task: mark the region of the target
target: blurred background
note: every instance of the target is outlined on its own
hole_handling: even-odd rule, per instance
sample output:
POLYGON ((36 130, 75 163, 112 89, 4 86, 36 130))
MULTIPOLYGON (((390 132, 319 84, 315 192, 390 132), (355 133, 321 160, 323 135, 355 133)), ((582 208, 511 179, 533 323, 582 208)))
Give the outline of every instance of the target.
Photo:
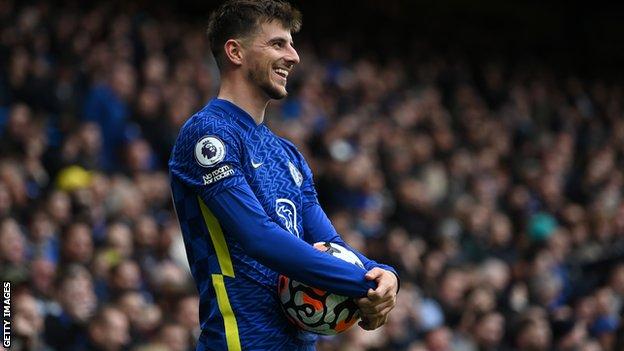
MULTIPOLYGON (((368 1, 294 1, 304 14, 303 30, 293 38, 302 60, 289 80, 289 98, 271 104, 266 121, 276 133, 294 141, 313 168, 321 202, 345 240, 374 259, 395 266, 401 275, 401 292, 387 325, 373 333, 354 328, 340 337, 324 338, 317 344, 320 351, 567 350, 624 350, 624 89, 624 13, 620 5, 601 1, 512 2, 447 0, 434 2, 368 1)), ((198 299, 188 268, 178 224, 171 203, 166 163, 181 124, 216 94, 219 75, 206 43, 204 25, 215 2, 0 1, 0 276, 13 282, 13 350, 193 350, 198 333, 198 299)))

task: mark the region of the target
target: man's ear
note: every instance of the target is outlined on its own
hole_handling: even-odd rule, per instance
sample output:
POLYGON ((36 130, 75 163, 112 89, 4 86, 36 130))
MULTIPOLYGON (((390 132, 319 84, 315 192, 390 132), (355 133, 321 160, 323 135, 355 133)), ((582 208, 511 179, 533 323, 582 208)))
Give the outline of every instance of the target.
POLYGON ((232 39, 228 39, 224 45, 224 52, 226 57, 233 65, 238 66, 242 65, 243 54, 243 50, 242 43, 238 40, 232 39))

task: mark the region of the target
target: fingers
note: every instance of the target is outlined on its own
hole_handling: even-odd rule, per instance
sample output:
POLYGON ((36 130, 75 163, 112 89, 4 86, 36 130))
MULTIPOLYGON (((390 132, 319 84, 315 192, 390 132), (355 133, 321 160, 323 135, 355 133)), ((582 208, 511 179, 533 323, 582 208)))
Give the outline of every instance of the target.
POLYGON ((376 289, 369 289, 366 297, 355 300, 360 312, 361 321, 357 324, 364 330, 373 330, 378 328, 386 323, 389 314, 396 304, 396 299, 397 281, 396 276, 392 273, 379 268, 374 268, 366 273, 366 280, 375 280, 378 284, 376 289))
POLYGON ((396 276, 391 272, 378 268, 373 268, 372 270, 368 271, 366 275, 366 279, 371 280, 375 280, 377 283, 377 287, 373 290, 369 289, 367 296, 372 300, 379 300, 388 296, 397 294, 396 293, 398 282, 396 276))
POLYGON ((393 299, 391 299, 378 304, 363 304, 359 306, 360 314, 364 316, 369 316, 373 317, 381 313, 387 309, 392 309, 395 305, 396 301, 393 299))
POLYGON ((393 296, 389 296, 382 299, 373 300, 367 297, 355 300, 356 304, 360 310, 371 313, 379 310, 380 306, 386 306, 389 304, 395 305, 396 300, 393 296))
POLYGON ((367 294, 367 297, 371 300, 375 301, 379 300, 386 299, 392 296, 392 291, 393 293, 392 286, 388 283, 386 282, 382 279, 379 284, 377 288, 374 290, 369 290, 367 294))
MULTIPOLYGON (((360 309, 362 308, 366 308, 374 305, 378 303, 373 301, 369 298, 367 297, 363 297, 361 298, 353 299, 360 309)), ((370 289, 369 289, 369 294, 374 290, 370 289)))
POLYGON ((366 330, 373 330, 378 328, 386 323, 388 316, 390 312, 394 307, 397 300, 393 298, 387 301, 377 304, 371 301, 366 298, 363 298, 361 302, 360 313, 361 320, 359 323, 360 327, 366 330))
POLYGON ((378 328, 384 325, 387 321, 388 315, 386 314, 384 315, 380 315, 374 318, 369 317, 361 320, 358 324, 360 327, 366 330, 373 330, 378 328))
POLYGON ((381 316, 382 312, 387 310, 393 308, 394 305, 392 301, 389 301, 383 304, 359 310, 361 316, 369 317, 371 318, 381 316))
POLYGON ((388 300, 381 304, 374 306, 373 309, 377 314, 383 314, 385 310, 392 309, 395 305, 395 301, 391 300, 388 300))
POLYGON ((382 309, 379 313, 381 315, 385 316, 387 320, 387 318, 390 312, 394 307, 394 304, 391 304, 382 309))
POLYGON ((362 319, 358 324, 362 329, 367 330, 373 330, 378 328, 384 325, 387 321, 387 315, 386 315, 375 318, 362 319))
POLYGON ((365 276, 366 279, 370 281, 375 280, 376 280, 382 276, 384 272, 385 271, 377 267, 375 267, 367 272, 365 276))
POLYGON ((367 313, 374 313, 379 311, 383 308, 387 306, 394 306, 396 302, 396 295, 390 294, 385 295, 387 296, 380 296, 369 294, 368 297, 357 299, 355 301, 356 304, 361 311, 367 313))

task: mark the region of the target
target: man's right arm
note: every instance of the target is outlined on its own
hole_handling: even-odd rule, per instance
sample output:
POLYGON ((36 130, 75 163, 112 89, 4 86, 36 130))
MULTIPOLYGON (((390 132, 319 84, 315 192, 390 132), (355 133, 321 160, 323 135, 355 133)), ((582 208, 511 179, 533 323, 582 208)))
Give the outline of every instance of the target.
POLYGON ((241 149, 238 138, 230 125, 217 118, 192 118, 182 129, 175 145, 169 165, 171 177, 193 190, 218 220, 229 236, 242 247, 246 254, 271 269, 303 283, 335 293, 352 297, 365 297, 368 290, 375 288, 376 284, 365 279, 366 270, 314 249, 311 245, 282 228, 266 213, 246 181, 242 170, 241 149))
POLYGON ((279 226, 267 215, 256 198, 248 184, 226 189, 204 202, 219 221, 242 247, 246 254, 268 267, 293 279, 309 285, 339 294, 354 297, 364 297, 370 288, 374 289, 376 284, 365 279, 366 270, 337 258, 317 250, 310 245, 279 226))

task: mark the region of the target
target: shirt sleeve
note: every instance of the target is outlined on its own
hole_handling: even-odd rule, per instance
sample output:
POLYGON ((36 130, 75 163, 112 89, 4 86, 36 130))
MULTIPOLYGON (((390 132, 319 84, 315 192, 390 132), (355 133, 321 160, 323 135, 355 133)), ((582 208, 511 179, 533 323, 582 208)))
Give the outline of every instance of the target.
POLYGON ((222 122, 217 118, 193 118, 182 128, 169 162, 171 177, 179 181, 199 195, 206 205, 213 213, 232 240, 238 244, 247 255, 273 270, 305 284, 338 294, 353 297, 363 297, 375 284, 365 279, 366 270, 319 251, 282 228, 268 216, 245 179, 241 165, 244 158, 239 140, 227 124, 222 122))
POLYGON ((247 183, 236 187, 226 189, 212 197, 206 204, 228 231, 241 246, 245 253, 271 269, 286 275, 294 280, 338 294, 353 297, 362 297, 366 295, 369 288, 375 288, 374 282, 367 281, 364 277, 367 271, 359 267, 317 250, 307 243, 288 232, 275 223, 265 212, 247 183))
POLYGON ((366 269, 370 270, 376 267, 390 271, 395 275, 400 284, 400 279, 398 274, 394 268, 388 265, 382 264, 368 258, 344 242, 321 207, 318 201, 317 193, 315 189, 311 170, 301 156, 301 164, 304 179, 302 184, 303 204, 302 216, 304 233, 304 240, 310 243, 322 241, 327 242, 332 242, 342 246, 352 251, 361 261, 366 269))
POLYGON ((182 127, 172 153, 169 163, 170 175, 196 191, 206 201, 210 199, 216 194, 226 189, 242 185, 246 182, 241 168, 242 150, 234 131, 228 124, 218 118, 207 118, 199 116, 194 116, 182 127))

